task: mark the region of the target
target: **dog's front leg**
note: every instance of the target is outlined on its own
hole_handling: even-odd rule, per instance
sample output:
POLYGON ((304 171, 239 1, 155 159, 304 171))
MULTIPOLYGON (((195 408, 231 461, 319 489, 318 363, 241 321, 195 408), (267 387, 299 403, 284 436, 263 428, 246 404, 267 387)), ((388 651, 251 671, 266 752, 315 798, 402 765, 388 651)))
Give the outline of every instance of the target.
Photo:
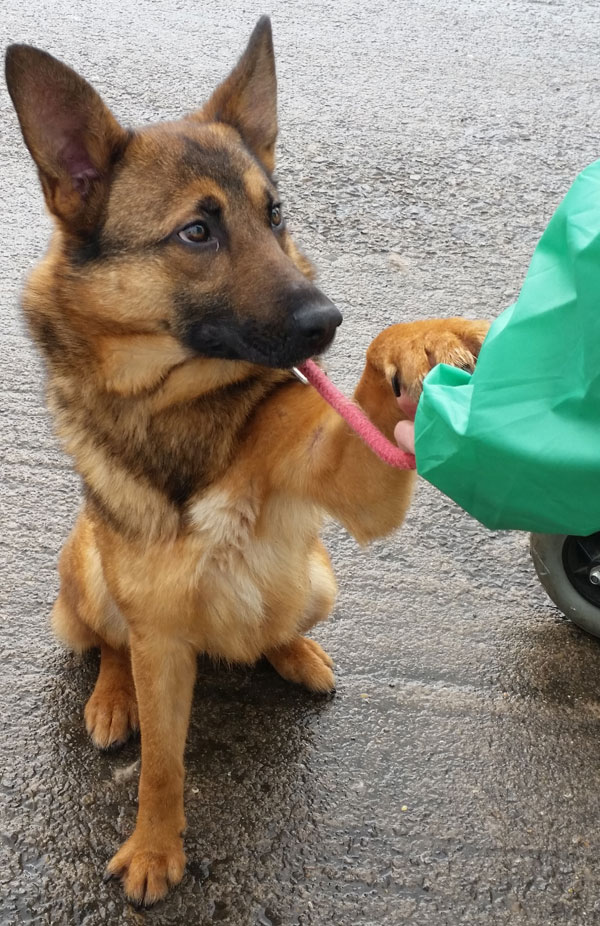
MULTIPOLYGON (((365 543, 390 533, 401 524, 409 505, 415 478, 414 472, 392 468, 380 461, 339 416, 312 389, 295 384, 276 397, 258 421, 260 440, 254 440, 255 470, 268 473, 272 485, 280 491, 309 498, 338 520, 361 542, 365 543)), ((423 381, 430 368, 440 362, 473 369, 488 326, 486 322, 453 318, 393 325, 381 333, 368 348, 365 367, 354 396, 373 423, 391 439, 398 421, 406 417, 393 392, 417 401, 423 381)))
POLYGON ((107 874, 122 877, 127 898, 137 903, 152 904, 164 896, 170 887, 181 880, 185 864, 182 835, 185 825, 183 798, 184 770, 183 757, 196 671, 196 655, 193 649, 182 640, 155 632, 141 633, 135 629, 131 635, 132 667, 138 703, 141 735, 141 769, 138 812, 135 831, 108 864, 107 874))

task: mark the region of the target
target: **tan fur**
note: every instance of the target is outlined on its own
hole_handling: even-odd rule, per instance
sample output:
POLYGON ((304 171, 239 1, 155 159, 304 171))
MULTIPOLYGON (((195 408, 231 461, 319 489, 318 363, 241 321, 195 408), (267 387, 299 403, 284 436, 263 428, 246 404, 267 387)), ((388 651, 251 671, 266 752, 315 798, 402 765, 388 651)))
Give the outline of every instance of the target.
MULTIPOLYGON (((331 660, 318 644, 302 635, 331 612, 337 586, 319 534, 324 511, 338 520, 363 544, 398 528, 410 503, 414 474, 384 466, 312 389, 298 383, 287 369, 217 356, 201 356, 190 346, 188 326, 227 309, 229 324, 277 339, 277 324, 287 324, 301 293, 307 306, 325 298, 309 282, 313 271, 284 228, 268 223, 277 194, 272 175, 276 131, 274 67, 269 27, 261 22, 239 64, 203 109, 183 120, 127 135, 85 81, 43 53, 20 46, 8 55, 7 81, 56 226, 50 249, 29 280, 24 299, 25 317, 47 361, 49 402, 60 435, 84 482, 86 501, 60 559, 61 589, 51 617, 56 634, 75 651, 101 647, 100 676, 84 713, 93 742, 103 749, 123 740, 139 723, 143 743, 136 830, 110 863, 108 871, 123 878, 128 898, 149 904, 183 877, 183 754, 199 651, 229 662, 253 663, 265 655, 281 675, 314 691, 330 691, 334 684, 331 660), (218 227, 204 252, 180 243, 177 230, 199 218, 218 227), (40 95, 40 75, 49 96, 40 95)), ((451 319, 392 326, 372 343, 354 399, 390 438, 400 415, 389 383, 397 373, 407 394, 417 398, 426 372, 438 361, 473 366, 486 324, 451 319)))

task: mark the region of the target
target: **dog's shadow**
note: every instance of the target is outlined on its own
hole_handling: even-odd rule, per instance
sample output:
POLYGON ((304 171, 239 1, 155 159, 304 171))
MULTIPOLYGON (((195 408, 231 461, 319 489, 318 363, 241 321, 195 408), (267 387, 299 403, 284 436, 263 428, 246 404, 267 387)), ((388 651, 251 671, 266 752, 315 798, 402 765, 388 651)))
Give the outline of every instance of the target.
MULTIPOLYGON (((278 922, 275 913, 263 914, 269 906, 268 898, 257 897, 257 885, 263 880, 268 894, 268 872, 284 870, 314 829, 310 818, 319 812, 319 796, 311 766, 312 742, 321 714, 331 706, 331 697, 316 696, 279 678, 266 662, 252 668, 220 666, 200 657, 185 758, 186 772, 185 800, 188 827, 185 841, 188 860, 186 875, 178 892, 190 896, 198 922, 226 921, 235 913, 248 921, 278 922)), ((48 704, 56 727, 56 775, 70 781, 76 816, 82 815, 81 825, 94 834, 85 861, 98 901, 121 903, 120 887, 113 884, 99 886, 99 876, 105 863, 135 824, 140 750, 139 737, 117 750, 98 753, 87 736, 83 722, 83 706, 93 688, 99 665, 96 653, 80 657, 62 653, 58 657, 48 704)), ((78 859, 81 868, 81 846, 78 859)))

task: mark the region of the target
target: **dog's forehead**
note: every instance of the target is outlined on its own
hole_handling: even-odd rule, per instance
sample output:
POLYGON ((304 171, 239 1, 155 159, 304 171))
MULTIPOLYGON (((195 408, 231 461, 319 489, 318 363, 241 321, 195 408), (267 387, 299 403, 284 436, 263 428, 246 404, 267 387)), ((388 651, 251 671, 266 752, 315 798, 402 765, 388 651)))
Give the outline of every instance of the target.
POLYGON ((219 123, 204 124, 191 119, 149 127, 134 133, 112 187, 106 220, 106 229, 123 233, 139 230, 140 234, 147 235, 150 223, 153 235, 168 234, 175 222, 182 220, 200 199, 210 197, 226 206, 231 203, 261 206, 275 188, 263 170, 244 146, 236 130, 219 123))

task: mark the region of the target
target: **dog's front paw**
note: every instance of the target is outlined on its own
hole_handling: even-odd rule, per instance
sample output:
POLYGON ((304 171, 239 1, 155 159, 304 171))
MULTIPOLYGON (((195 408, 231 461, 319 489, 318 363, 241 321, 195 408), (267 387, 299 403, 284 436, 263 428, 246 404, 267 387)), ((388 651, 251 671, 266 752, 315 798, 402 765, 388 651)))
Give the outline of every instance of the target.
POLYGON ((163 837, 160 831, 152 831, 152 836, 147 836, 137 828, 107 865, 106 877, 121 877, 127 899, 137 904, 148 906, 154 904, 165 896, 169 889, 180 882, 184 873, 185 861, 182 838, 178 836, 163 837))
POLYGON ((489 328, 489 323, 484 321, 472 321, 459 318, 450 318, 393 325, 379 334, 370 345, 367 354, 367 363, 382 373, 397 396, 404 396, 415 402, 419 399, 424 378, 435 365, 443 363, 473 371, 481 345, 489 328))

